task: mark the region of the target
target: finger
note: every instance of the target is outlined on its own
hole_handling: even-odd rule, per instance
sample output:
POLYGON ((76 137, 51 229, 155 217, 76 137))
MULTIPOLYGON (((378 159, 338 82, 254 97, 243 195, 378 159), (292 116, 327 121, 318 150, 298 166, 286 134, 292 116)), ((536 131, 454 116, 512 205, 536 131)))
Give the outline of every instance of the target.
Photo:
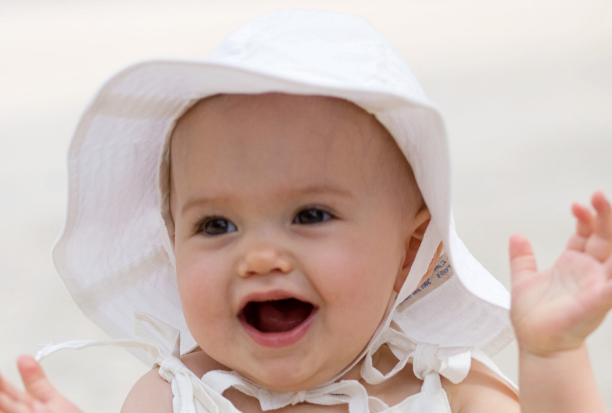
POLYGON ((602 192, 598 191, 593 196, 592 203, 597 213, 594 223, 594 234, 587 241, 585 247, 585 252, 602 262, 612 255, 612 208, 602 192))
POLYGON ((585 247, 588 239, 593 232, 593 216, 590 210, 582 205, 575 203, 572 206, 572 214, 577 218, 576 228, 576 232, 570 239, 567 246, 568 249, 580 252, 584 252, 585 247))
POLYGON ((12 398, 6 393, 0 393, 0 407, 1 411, 4 411, 8 413, 32 413, 32 411, 27 405, 20 401, 12 398))
POLYGON ((4 378, 0 377, 0 394, 4 393, 8 395, 12 399, 19 401, 25 404, 32 404, 33 399, 30 395, 14 386, 4 378))
POLYGON ((24 355, 19 357, 17 362, 19 371, 27 391, 33 397, 44 402, 57 395, 57 392, 48 380, 38 362, 36 362, 34 358, 28 355, 24 355))
POLYGON ((509 245, 511 276, 511 280, 513 287, 521 283, 524 278, 530 276, 537 271, 537 265, 530 242, 525 236, 519 234, 515 234, 510 237, 509 245))
POLYGON ((578 252, 583 253, 585 250, 588 238, 583 237, 578 235, 579 234, 574 234, 570 239, 568 242, 567 247, 568 250, 572 250, 578 252))
POLYGON ((586 237, 590 236, 593 232, 593 215, 588 207, 586 207, 578 203, 574 203, 572 206, 572 214, 576 217, 577 221, 577 226, 576 230, 577 234, 586 237))
POLYGON ((592 202, 593 206, 597 212, 597 218, 595 228, 595 234, 612 242, 612 207, 609 202, 601 191, 597 191, 592 198, 592 202))

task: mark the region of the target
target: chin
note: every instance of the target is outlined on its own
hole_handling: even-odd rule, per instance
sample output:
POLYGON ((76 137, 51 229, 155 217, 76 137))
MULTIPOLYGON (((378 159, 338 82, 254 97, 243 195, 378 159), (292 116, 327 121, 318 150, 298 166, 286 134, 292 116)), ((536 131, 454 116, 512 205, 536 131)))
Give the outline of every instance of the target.
POLYGON ((247 371, 239 371, 240 374, 258 385, 274 391, 285 392, 293 392, 310 389, 322 384, 331 379, 333 375, 328 377, 321 372, 313 369, 312 364, 306 368, 290 362, 274 362, 266 365, 266 368, 259 368, 251 369, 251 372, 247 371), (249 374, 252 372, 256 374, 249 374))

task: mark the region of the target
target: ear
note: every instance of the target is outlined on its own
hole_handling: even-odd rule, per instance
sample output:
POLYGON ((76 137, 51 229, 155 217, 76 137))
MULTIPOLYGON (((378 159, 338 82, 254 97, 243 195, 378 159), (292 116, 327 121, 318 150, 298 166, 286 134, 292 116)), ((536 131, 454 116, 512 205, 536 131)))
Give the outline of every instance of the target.
MULTIPOLYGON (((413 220, 413 226, 414 230, 409 234, 406 243, 405 257, 402 265, 397 275, 394 287, 394 292, 399 293, 410 271, 422 242, 426 230, 431 220, 431 215, 428 209, 424 208, 416 214, 413 220)), ((429 277, 433 271, 442 251, 442 243, 440 243, 436 252, 429 265, 427 271, 419 282, 419 285, 429 277)))

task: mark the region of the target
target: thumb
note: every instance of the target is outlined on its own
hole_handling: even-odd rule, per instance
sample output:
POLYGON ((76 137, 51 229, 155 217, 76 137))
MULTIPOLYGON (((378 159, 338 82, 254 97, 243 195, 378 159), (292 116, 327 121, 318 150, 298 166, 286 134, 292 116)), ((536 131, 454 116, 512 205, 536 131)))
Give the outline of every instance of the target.
POLYGON ((522 282, 522 280, 534 274, 537 270, 536 260, 529 240, 524 236, 520 234, 515 234, 510 237, 509 244, 511 275, 512 286, 514 287, 522 282))
POLYGON ((58 393, 48 380, 38 362, 32 357, 28 355, 18 357, 17 364, 25 388, 28 393, 36 399, 45 402, 55 397, 58 393))

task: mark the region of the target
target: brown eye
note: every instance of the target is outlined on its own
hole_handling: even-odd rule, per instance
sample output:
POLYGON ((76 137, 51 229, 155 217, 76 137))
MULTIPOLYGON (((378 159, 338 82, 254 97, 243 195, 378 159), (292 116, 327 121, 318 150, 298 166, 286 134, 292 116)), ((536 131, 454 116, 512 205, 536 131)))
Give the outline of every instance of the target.
POLYGON ((331 219, 332 215, 326 211, 316 208, 308 208, 298 212, 293 221, 294 224, 314 224, 326 221, 331 219))
POLYGON ((237 231, 236 226, 230 221, 226 219, 222 218, 211 218, 204 220, 200 227, 205 234, 214 236, 237 231))

